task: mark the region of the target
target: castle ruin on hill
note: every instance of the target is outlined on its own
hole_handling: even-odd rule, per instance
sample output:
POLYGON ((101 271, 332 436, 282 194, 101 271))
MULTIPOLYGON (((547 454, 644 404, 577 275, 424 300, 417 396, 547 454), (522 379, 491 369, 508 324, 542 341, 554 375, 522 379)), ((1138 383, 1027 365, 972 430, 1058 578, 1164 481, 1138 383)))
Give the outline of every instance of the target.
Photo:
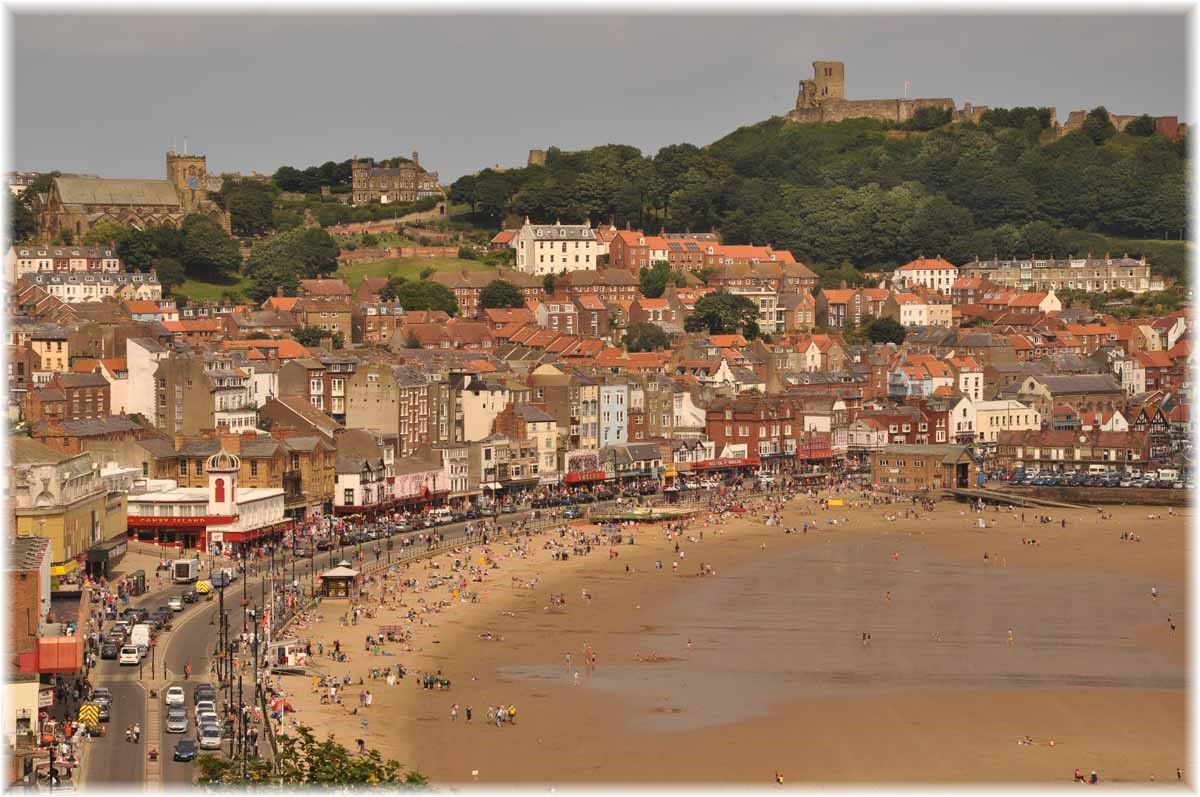
POLYGON ((790 120, 802 123, 836 122, 853 118, 871 118, 894 123, 909 121, 919 108, 932 107, 950 111, 954 121, 978 121, 987 107, 965 104, 960 111, 952 98, 913 98, 850 100, 845 97, 845 63, 838 61, 813 61, 814 79, 800 81, 800 90, 794 109, 786 115, 790 120))
MULTIPOLYGON (((800 81, 800 89, 794 109, 786 115, 789 120, 801 123, 835 122, 855 118, 870 118, 893 123, 903 123, 913 118, 919 108, 934 107, 950 112, 953 122, 978 122, 989 108, 966 103, 959 109, 952 98, 913 98, 850 100, 845 97, 845 63, 838 61, 813 61, 813 79, 800 81)), ((1070 111, 1066 123, 1059 125, 1056 108, 1050 107, 1050 126, 1060 137, 1080 128, 1087 114, 1086 110, 1070 111)), ((1172 140, 1177 140, 1186 134, 1187 125, 1179 122, 1177 116, 1153 117, 1157 132, 1172 140)), ((1118 115, 1110 112, 1110 118, 1117 130, 1122 132, 1138 115, 1118 115)))

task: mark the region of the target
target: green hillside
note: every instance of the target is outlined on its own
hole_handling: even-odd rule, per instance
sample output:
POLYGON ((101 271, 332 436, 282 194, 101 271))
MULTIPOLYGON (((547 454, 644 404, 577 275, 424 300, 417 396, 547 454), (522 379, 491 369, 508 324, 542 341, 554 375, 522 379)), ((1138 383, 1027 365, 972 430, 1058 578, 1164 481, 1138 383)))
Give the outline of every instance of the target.
POLYGON ((953 124, 926 131, 903 131, 875 120, 849 120, 833 124, 803 125, 776 118, 739 129, 702 149, 688 144, 668 146, 649 158, 631 146, 607 145, 580 152, 547 151, 547 165, 463 177, 452 186, 452 199, 470 204, 478 224, 495 223, 511 213, 542 222, 614 221, 653 231, 718 229, 729 243, 771 243, 814 265, 850 264, 862 270, 888 269, 921 255, 940 255, 958 264, 979 256, 1145 253, 1159 273, 1181 279, 1186 273, 1185 237, 1187 219, 1186 146, 1155 135, 1116 134, 1105 114, 1097 114, 1084 130, 1057 139, 1034 108, 994 113, 982 124, 953 124))

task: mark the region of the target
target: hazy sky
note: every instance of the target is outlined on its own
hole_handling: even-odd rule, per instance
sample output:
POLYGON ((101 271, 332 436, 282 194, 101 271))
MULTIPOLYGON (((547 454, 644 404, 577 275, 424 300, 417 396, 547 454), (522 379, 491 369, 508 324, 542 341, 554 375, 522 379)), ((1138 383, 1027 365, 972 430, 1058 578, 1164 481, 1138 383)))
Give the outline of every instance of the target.
POLYGON ((845 61, 848 98, 902 97, 904 80, 912 81, 911 96, 943 97, 988 106, 1054 105, 1063 121, 1068 111, 1103 104, 1114 112, 1186 116, 1186 25, 1182 16, 961 16, 673 16, 316 16, 232 17, 178 16, 19 16, 14 19, 14 168, 26 170, 56 169, 115 177, 162 177, 164 152, 187 137, 190 151, 207 154, 209 169, 272 172, 282 164, 305 166, 362 154, 382 157, 419 151, 422 163, 446 182, 491 164, 523 165, 530 148, 578 149, 605 143, 631 144, 649 153, 671 143, 708 144, 728 131, 790 110, 813 60, 845 61))

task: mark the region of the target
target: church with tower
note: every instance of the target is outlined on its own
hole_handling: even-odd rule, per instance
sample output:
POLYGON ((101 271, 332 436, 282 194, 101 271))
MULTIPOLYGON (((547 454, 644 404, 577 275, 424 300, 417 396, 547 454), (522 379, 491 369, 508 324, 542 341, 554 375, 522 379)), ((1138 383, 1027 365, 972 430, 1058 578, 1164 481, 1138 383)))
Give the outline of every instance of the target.
POLYGON ((67 230, 77 242, 94 226, 104 221, 111 221, 139 230, 162 226, 178 227, 188 215, 199 214, 208 218, 228 232, 231 228, 229 213, 209 198, 206 156, 169 151, 166 155, 166 180, 71 177, 55 177, 47 193, 36 199, 39 239, 48 242, 67 230))

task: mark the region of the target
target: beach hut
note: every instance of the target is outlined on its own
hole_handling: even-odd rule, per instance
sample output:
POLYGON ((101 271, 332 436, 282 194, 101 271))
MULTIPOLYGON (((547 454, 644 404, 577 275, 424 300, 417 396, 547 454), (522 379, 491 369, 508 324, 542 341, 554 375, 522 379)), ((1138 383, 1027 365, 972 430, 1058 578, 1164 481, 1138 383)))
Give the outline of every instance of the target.
POLYGON ((340 565, 320 574, 321 584, 321 594, 328 598, 352 598, 357 596, 360 578, 360 572, 345 565, 340 565))

